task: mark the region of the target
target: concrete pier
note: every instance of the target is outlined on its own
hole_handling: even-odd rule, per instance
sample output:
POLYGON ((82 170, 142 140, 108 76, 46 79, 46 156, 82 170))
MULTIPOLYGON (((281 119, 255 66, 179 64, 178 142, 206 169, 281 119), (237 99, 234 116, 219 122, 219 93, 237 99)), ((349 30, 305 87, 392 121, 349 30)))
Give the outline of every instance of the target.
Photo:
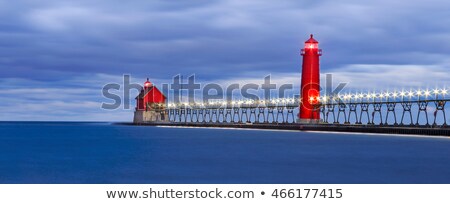
POLYGON ((288 124, 284 123, 253 123, 255 124, 247 123, 179 123, 163 122, 159 123, 153 122, 151 123, 119 123, 117 124, 126 125, 151 126, 163 126, 186 127, 200 127, 223 128, 235 128, 258 129, 288 130, 301 131, 319 131, 338 132, 361 133, 390 134, 402 134, 430 136, 439 136, 450 137, 450 128, 448 127, 413 126, 403 126, 399 127, 389 126, 363 125, 343 125, 321 124, 298 124, 292 123, 288 124))

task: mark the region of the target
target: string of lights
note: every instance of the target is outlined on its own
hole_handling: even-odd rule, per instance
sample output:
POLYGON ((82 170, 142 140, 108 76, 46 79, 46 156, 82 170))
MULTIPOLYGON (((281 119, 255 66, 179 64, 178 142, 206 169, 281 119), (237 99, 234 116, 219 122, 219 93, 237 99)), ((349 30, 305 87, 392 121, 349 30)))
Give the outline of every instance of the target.
MULTIPOLYGON (((397 102, 433 100, 445 100, 449 92, 447 89, 435 89, 431 90, 427 89, 419 89, 415 90, 386 92, 366 92, 348 93, 332 95, 326 95, 318 97, 311 97, 308 101, 315 103, 324 105, 331 104, 347 103, 376 102, 397 102)), ((292 106, 298 106, 301 100, 300 98, 289 97, 291 98, 274 98, 267 100, 231 100, 233 101, 218 100, 206 102, 198 102, 190 103, 186 102, 176 103, 168 103, 168 108, 196 107, 199 108, 228 107, 262 106, 277 106, 281 105, 292 106)))

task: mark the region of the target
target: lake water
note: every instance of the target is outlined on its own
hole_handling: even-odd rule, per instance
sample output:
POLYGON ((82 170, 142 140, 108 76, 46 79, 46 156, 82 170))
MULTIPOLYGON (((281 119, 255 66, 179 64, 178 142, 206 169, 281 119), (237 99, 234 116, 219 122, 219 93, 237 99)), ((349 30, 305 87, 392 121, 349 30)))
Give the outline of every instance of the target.
POLYGON ((450 183, 450 138, 437 138, 349 134, 247 130, 124 126, 105 123, 14 122, 0 122, 0 183, 441 183, 450 183))

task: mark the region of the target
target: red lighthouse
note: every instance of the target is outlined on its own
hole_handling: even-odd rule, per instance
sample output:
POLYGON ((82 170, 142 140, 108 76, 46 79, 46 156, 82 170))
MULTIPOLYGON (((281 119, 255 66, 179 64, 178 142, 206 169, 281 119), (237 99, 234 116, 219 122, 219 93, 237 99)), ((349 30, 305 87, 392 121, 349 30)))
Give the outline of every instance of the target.
POLYGON ((134 117, 134 123, 155 122, 164 122, 168 121, 167 114, 165 110, 166 99, 167 99, 165 95, 149 81, 148 77, 146 82, 144 82, 144 86, 141 90, 139 94, 136 98, 136 107, 134 117))
POLYGON ((148 78, 146 82, 144 82, 144 86, 139 95, 136 97, 137 103, 136 109, 141 110, 147 110, 151 109, 151 106, 157 104, 165 104, 166 100, 166 96, 150 82, 148 78))
POLYGON ((312 33, 309 38, 305 43, 304 47, 301 51, 301 55, 303 56, 302 73, 301 85, 300 89, 301 93, 301 99, 299 115, 299 122, 318 122, 320 119, 320 114, 316 109, 319 104, 320 90, 320 78, 319 57, 322 51, 318 46, 318 42, 314 39, 312 33))

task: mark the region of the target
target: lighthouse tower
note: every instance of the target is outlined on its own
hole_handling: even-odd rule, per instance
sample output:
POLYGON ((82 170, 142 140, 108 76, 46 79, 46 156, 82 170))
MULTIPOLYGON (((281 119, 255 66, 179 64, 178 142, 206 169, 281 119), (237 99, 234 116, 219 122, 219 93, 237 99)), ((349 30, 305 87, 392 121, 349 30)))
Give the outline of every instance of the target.
POLYGON ((167 122, 168 120, 166 110, 165 112, 166 97, 155 85, 150 82, 148 78, 144 85, 139 94, 136 98, 136 107, 134 115, 134 123, 157 122, 167 122))
POLYGON ((305 43, 304 47, 301 51, 301 55, 303 56, 302 73, 300 92, 301 92, 301 101, 299 109, 299 113, 298 117, 300 123, 314 123, 319 122, 320 118, 320 114, 317 110, 319 104, 320 90, 320 77, 319 60, 319 56, 321 56, 321 50, 318 46, 318 42, 314 39, 312 33, 309 38, 305 43))

